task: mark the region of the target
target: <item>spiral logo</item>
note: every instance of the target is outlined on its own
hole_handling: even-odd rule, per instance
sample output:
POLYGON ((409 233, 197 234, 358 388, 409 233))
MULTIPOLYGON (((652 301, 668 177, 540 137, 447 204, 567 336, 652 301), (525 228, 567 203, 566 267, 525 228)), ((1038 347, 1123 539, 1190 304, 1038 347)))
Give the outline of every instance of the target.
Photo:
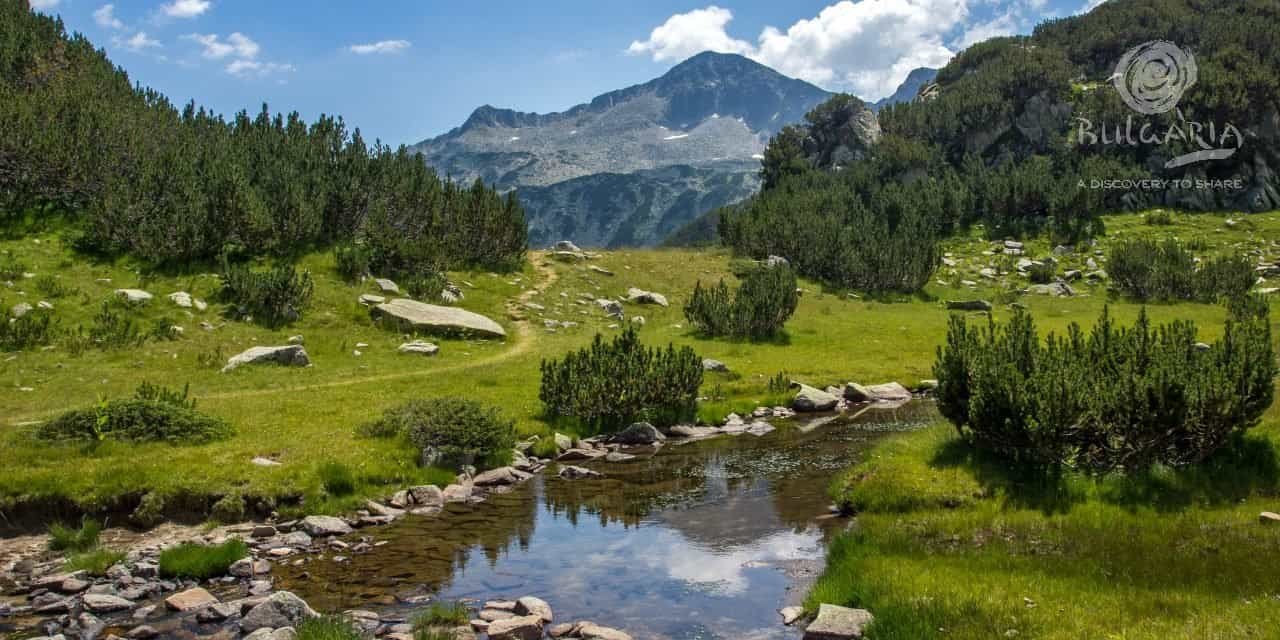
POLYGON ((1176 106, 1185 91, 1196 83, 1198 71, 1194 56, 1171 42, 1161 40, 1149 42, 1135 47, 1123 55, 1112 78, 1121 97, 1130 108, 1142 114, 1153 115, 1168 112, 1176 106))

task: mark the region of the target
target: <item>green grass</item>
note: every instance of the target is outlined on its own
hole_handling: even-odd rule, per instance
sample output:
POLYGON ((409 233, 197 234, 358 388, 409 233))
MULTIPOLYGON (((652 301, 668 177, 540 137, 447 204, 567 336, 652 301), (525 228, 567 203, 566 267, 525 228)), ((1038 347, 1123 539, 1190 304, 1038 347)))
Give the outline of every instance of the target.
POLYGON ((159 557, 159 569, 162 576, 189 578, 200 580, 225 575, 231 564, 248 556, 249 551, 247 546, 242 540, 234 538, 218 545, 204 545, 193 543, 182 543, 163 550, 159 557))
MULTIPOLYGON (((769 397, 766 382, 780 372, 818 387, 848 381, 879 383, 895 380, 909 386, 931 375, 934 351, 944 338, 947 316, 944 299, 1008 298, 1000 285, 977 276, 979 267, 1006 259, 981 255, 991 244, 976 237, 952 239, 945 248, 962 261, 954 270, 944 266, 921 296, 869 301, 805 282, 799 308, 778 340, 754 344, 698 337, 688 327, 681 310, 697 280, 735 282, 728 253, 717 250, 615 250, 585 264, 552 263, 536 252, 521 274, 451 273, 467 296, 460 306, 496 319, 509 331, 507 341, 430 338, 442 351, 429 359, 395 353, 407 336, 375 326, 356 297, 374 292, 372 283, 345 284, 336 272, 331 252, 305 255, 298 266, 312 271, 316 291, 301 321, 277 330, 224 319, 225 305, 216 301, 218 280, 209 264, 182 272, 152 272, 126 259, 97 261, 76 255, 56 232, 0 241, 0 249, 37 276, 0 291, 0 308, 42 299, 34 280, 52 275, 73 294, 51 300, 62 327, 87 326, 115 288, 142 287, 157 296, 149 305, 123 311, 143 328, 168 315, 185 329, 176 341, 150 340, 136 349, 70 351, 65 344, 0 358, 0 450, 0 511, 31 511, 65 501, 88 510, 118 508, 147 493, 199 499, 238 494, 250 504, 275 502, 283 513, 339 511, 407 485, 446 482, 444 470, 419 468, 414 450, 396 439, 360 438, 354 428, 379 416, 385 409, 413 398, 459 396, 497 405, 516 421, 520 438, 551 433, 538 398, 539 362, 585 346, 596 332, 616 332, 594 304, 574 304, 581 295, 621 297, 633 286, 666 294, 671 307, 627 305, 627 312, 647 318, 640 335, 649 344, 691 345, 702 356, 726 362, 734 374, 708 374, 701 395, 721 395, 699 411, 706 422, 786 398, 769 397), (30 436, 33 425, 74 407, 93 407, 99 398, 125 397, 147 379, 176 387, 188 383, 201 411, 228 421, 237 431, 227 440, 192 446, 107 441, 91 449, 69 443, 41 443, 30 436), (228 374, 218 373, 226 358, 254 345, 284 344, 291 335, 303 335, 312 368, 247 367, 228 374), (349 496, 328 496, 315 470, 329 461, 341 461, 359 481, 349 496), (211 303, 205 312, 176 308, 165 296, 180 289, 211 303), (547 290, 525 296, 545 310, 518 309, 527 324, 514 321, 506 305, 535 285, 547 290), (542 325, 546 319, 573 321, 579 326, 548 332, 542 325), (257 455, 280 461, 280 466, 260 467, 249 463, 257 455), (595 264, 616 273, 609 277, 589 270, 595 264), (218 326, 211 332, 200 328, 201 321, 218 326), (557 279, 546 285, 548 269, 557 279)), ((1098 247, 1127 234, 1174 235, 1196 240, 1208 252, 1257 250, 1275 259, 1271 239, 1280 237, 1280 214, 1250 215, 1248 224, 1224 225, 1226 216, 1173 214, 1171 225, 1150 226, 1135 214, 1107 219, 1110 234, 1098 247)), ((1022 297, 1043 330, 1063 330, 1070 321, 1092 322, 1109 300, 1105 287, 1080 284, 1077 298, 1022 297)), ((1208 342, 1220 335, 1223 311, 1212 305, 1151 306, 1152 321, 1194 320, 1208 342)), ((1112 313, 1118 322, 1131 323, 1140 306, 1112 300, 1112 313)), ((1079 253, 1061 258, 1061 270, 1082 268, 1088 255, 1079 253)), ((1028 243, 1034 257, 1044 256, 1053 248, 1044 239, 1028 243)), ((1010 286, 1027 286, 1015 276, 1010 286)), ((997 319, 1008 312, 998 304, 997 319)))
POLYGON ((53 551, 86 552, 97 547, 102 529, 101 524, 95 520, 87 518, 82 521, 80 528, 72 528, 59 522, 52 523, 48 528, 49 539, 48 548, 53 551))
POLYGON ((823 602, 868 608, 876 617, 869 639, 978 638, 1009 637, 1057 639, 1098 638, 1150 639, 1275 637, 1274 621, 1280 618, 1280 591, 1273 572, 1280 560, 1280 529, 1258 524, 1258 513, 1274 509, 1280 490, 1280 412, 1273 408, 1260 428, 1193 470, 1160 469, 1138 476, 1087 477, 1070 473, 1055 475, 1019 470, 969 448, 946 423, 884 441, 832 486, 835 499, 858 512, 855 528, 837 538, 829 550, 827 570, 808 595, 807 608, 823 602))
POLYGON ((305 620, 296 627, 297 640, 358 640, 362 637, 359 632, 349 620, 340 616, 324 616, 305 620))
POLYGON ((448 626, 458 626, 467 624, 470 619, 470 611, 465 603, 454 601, 445 602, 433 600, 427 608, 414 616, 412 623, 415 631, 424 630, 431 627, 448 626))
POLYGON ((356 488, 356 480, 350 469, 342 463, 330 461, 321 464, 317 472, 325 492, 333 496, 348 496, 354 493, 356 488))
POLYGON ((103 576, 109 568, 124 561, 126 553, 103 548, 98 548, 93 550, 69 555, 64 565, 64 570, 69 572, 78 571, 84 571, 93 576, 103 576))

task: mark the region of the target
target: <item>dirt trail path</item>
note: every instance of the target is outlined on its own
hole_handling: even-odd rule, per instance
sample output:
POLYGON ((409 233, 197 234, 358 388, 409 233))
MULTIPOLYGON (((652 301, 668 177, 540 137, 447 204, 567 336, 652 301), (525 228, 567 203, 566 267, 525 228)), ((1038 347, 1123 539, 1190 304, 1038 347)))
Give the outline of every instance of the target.
MULTIPOLYGON (((536 335, 533 327, 526 316, 527 310, 522 306, 546 291, 560 278, 558 272, 546 262, 546 254, 542 252, 530 252, 528 259, 542 278, 532 287, 506 302, 506 311, 514 329, 508 339, 514 344, 502 352, 476 360, 447 366, 358 377, 351 377, 325 382, 265 389, 250 389, 206 394, 200 395, 197 399, 203 401, 215 401, 290 393, 306 392, 394 380, 408 379, 462 371, 475 368, 485 367, 515 358, 529 352, 536 335)), ((28 424, 33 420, 46 419, 49 415, 28 415, 11 419, 10 424, 28 424)))

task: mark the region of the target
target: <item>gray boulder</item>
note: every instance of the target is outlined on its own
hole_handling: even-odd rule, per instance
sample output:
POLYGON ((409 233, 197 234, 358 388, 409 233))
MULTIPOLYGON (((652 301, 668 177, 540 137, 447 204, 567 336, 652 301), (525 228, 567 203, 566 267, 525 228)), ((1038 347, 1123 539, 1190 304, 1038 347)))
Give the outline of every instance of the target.
POLYGON ((844 385, 843 396, 851 402, 873 402, 877 401, 888 402, 907 400, 912 398, 911 392, 897 382, 866 386, 851 382, 844 385))
POLYGON ((596 304, 605 312, 606 316, 619 319, 623 318, 623 308, 620 302, 603 298, 595 300, 596 304))
POLYGON ((554 617, 550 605, 545 601, 539 598, 530 596, 517 599, 514 609, 515 614, 523 616, 534 615, 539 616, 544 623, 548 623, 552 622, 554 617))
POLYGON ((582 249, 572 242, 567 240, 563 240, 555 243, 553 247, 554 251, 582 252, 582 249))
POLYGON ((388 318, 404 329, 446 334, 460 334, 484 337, 506 338, 506 332, 497 322, 485 316, 459 308, 429 304, 402 298, 373 306, 371 312, 374 317, 388 318))
POLYGON ((492 621, 487 628, 487 634, 490 640, 541 640, 543 633, 543 622, 541 617, 537 615, 527 615, 492 621))
POLYGON ((799 412, 820 412, 834 410, 838 404, 839 400, 835 395, 822 390, 799 383, 793 383, 793 387, 798 385, 799 389, 792 403, 793 409, 799 412))
POLYGON ((1059 297, 1069 297, 1075 294, 1074 289, 1064 282, 1054 282, 1054 283, 1034 285, 1028 288, 1028 293, 1034 295, 1045 295, 1059 297))
POLYGON ((382 278, 376 278, 375 283, 381 292, 385 293, 398 294, 400 291, 397 284, 393 280, 382 278))
POLYGON ((304 518, 299 525, 309 536, 318 537, 332 536, 349 534, 353 531, 352 527, 342 520, 332 516, 315 515, 304 518))
POLYGON ((728 366, 724 363, 715 359, 704 358, 702 361, 702 366, 704 371, 708 371, 725 373, 729 372, 728 366))
POLYGON ((651 304, 666 307, 670 306, 664 295, 658 293, 646 291, 633 287, 628 289, 627 298, 629 302, 639 304, 651 304))
POLYGON ((295 627, 304 620, 319 617, 318 613, 299 597, 288 591, 281 591, 272 594, 259 604, 253 607, 242 619, 240 625, 242 633, 250 633, 263 629, 279 629, 285 627, 295 627))
POLYGON ((287 345, 285 346, 261 346, 253 347, 229 359, 221 372, 226 373, 245 365, 255 364, 276 364, 297 367, 305 367, 311 364, 309 357, 303 346, 299 345, 287 345))
POLYGON ((637 422, 610 437, 609 441, 614 443, 628 445, 648 445, 667 439, 660 431, 652 425, 646 422, 637 422))
POLYGON ((116 289, 115 294, 130 304, 144 304, 150 301, 153 297, 152 293, 137 289, 116 289))
POLYGON ((531 474, 516 469, 509 466, 490 470, 477 475, 472 482, 478 486, 500 486, 517 484, 530 478, 531 474))

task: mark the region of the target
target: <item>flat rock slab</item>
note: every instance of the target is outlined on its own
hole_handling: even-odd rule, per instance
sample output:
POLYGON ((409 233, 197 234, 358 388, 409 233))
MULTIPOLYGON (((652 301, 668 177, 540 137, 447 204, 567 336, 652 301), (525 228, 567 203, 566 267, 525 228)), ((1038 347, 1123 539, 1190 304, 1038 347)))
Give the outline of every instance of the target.
POLYGON ((506 338, 506 332, 497 322, 485 316, 459 308, 429 304, 403 298, 399 298, 374 306, 371 310, 374 316, 391 318, 401 325, 410 329, 449 334, 457 333, 487 337, 506 338))
POLYGON ((202 588, 197 587, 169 596, 165 601, 165 605, 170 609, 176 611, 183 612, 195 610, 219 602, 218 599, 206 590, 202 588))
POLYGON ((629 302, 640 304, 650 304, 668 307, 669 303, 665 296, 661 294, 647 291, 632 287, 627 291, 627 297, 629 302))
POLYGON ((870 612, 862 609, 854 609, 827 604, 821 604, 816 619, 805 629, 804 640, 857 640, 863 638, 864 631, 874 618, 870 612))
POLYGON ((285 346, 263 346, 253 347, 229 359, 221 372, 226 373, 245 365, 252 364, 277 364, 286 366, 305 367, 311 364, 309 357, 303 346, 299 345, 287 345, 285 346))
POLYGON ((341 535, 349 534, 353 531, 352 527, 342 520, 332 516, 327 516, 313 515, 303 519, 300 524, 301 528, 308 534, 312 536, 319 537, 341 535))
POLYGON ((115 595, 90 593, 82 596, 82 603, 86 609, 94 613, 107 613, 132 609, 135 605, 133 602, 115 595))

